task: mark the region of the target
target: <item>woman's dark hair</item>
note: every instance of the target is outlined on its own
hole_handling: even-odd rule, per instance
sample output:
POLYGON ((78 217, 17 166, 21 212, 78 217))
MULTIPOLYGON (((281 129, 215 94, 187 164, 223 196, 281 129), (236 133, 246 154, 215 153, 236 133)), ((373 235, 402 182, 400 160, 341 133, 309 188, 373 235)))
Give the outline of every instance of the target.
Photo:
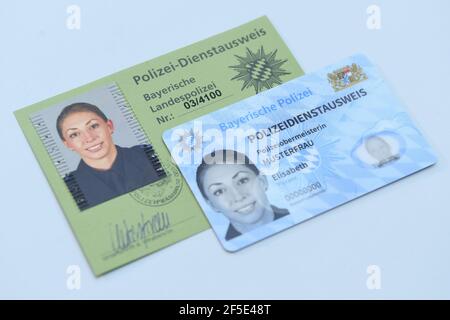
POLYGON ((106 122, 108 119, 104 113, 96 106, 92 104, 81 102, 77 102, 79 103, 74 103, 67 106, 62 110, 57 119, 56 125, 58 133, 62 141, 63 140, 64 140, 62 129, 62 124, 65 119, 70 115, 74 113, 81 112, 90 112, 94 113, 100 117, 106 122))
POLYGON ((215 165, 226 164, 239 164, 247 166, 247 167, 258 176, 260 173, 259 169, 255 165, 246 155, 241 153, 234 150, 227 150, 216 150, 209 154, 204 156, 201 163, 198 167, 196 173, 196 178, 197 184, 204 198, 206 199, 208 198, 204 190, 203 181, 204 176, 206 171, 211 167, 215 165))

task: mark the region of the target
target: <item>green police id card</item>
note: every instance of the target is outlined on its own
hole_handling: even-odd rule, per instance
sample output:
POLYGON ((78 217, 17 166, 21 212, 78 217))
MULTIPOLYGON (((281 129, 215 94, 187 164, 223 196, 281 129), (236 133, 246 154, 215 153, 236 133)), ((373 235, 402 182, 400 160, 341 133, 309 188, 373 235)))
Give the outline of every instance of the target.
POLYGON ((273 87, 302 75, 303 71, 268 19, 261 17, 244 25, 135 66, 17 111, 15 115, 83 250, 93 271, 97 276, 209 228, 209 224, 170 156, 162 140, 162 134, 165 130, 273 87))

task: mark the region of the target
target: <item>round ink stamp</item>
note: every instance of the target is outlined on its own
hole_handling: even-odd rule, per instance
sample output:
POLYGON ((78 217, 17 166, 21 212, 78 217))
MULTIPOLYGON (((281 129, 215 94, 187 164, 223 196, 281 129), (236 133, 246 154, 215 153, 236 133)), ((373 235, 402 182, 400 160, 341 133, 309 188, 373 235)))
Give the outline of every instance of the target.
POLYGON ((162 206, 168 204, 177 198, 181 192, 183 184, 183 181, 181 175, 176 166, 169 162, 162 165, 167 175, 166 177, 156 182, 143 187, 129 193, 133 199, 141 204, 148 206, 155 207, 162 206))

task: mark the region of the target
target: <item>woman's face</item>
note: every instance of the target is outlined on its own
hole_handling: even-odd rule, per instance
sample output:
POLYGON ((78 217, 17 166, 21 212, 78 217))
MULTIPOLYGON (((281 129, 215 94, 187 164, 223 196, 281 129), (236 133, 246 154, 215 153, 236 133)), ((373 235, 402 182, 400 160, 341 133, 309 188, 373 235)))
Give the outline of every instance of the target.
POLYGON ((105 121, 95 113, 89 111, 85 112, 76 112, 69 115, 62 122, 61 127, 64 139, 64 143, 67 147, 76 152, 80 155, 82 159, 97 160, 101 159, 108 155, 112 152, 114 144, 112 138, 113 128, 114 130, 113 124, 111 120, 105 121))
POLYGON ((378 137, 371 137, 365 143, 368 153, 377 160, 380 161, 384 160, 392 156, 390 145, 383 139, 378 137))
POLYGON ((232 221, 240 223, 250 224, 255 223, 263 217, 265 210, 271 207, 265 192, 267 188, 267 179, 263 176, 257 175, 245 165, 237 164, 217 164, 208 168, 204 174, 203 181, 203 187, 208 199, 207 200, 214 209, 222 213, 232 221))

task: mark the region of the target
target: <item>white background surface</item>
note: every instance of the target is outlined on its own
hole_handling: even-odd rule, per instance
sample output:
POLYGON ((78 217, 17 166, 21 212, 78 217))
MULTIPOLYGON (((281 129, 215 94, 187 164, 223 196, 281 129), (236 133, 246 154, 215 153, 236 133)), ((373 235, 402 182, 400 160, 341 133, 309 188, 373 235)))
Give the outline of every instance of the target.
POLYGON ((221 1, 174 1, 94 1, 9 1, 0 7, 0 91, 2 98, 0 112, 1 157, 0 162, 1 199, 0 216, 0 298, 148 298, 152 299, 315 298, 450 298, 450 214, 449 210, 450 100, 449 96, 450 56, 450 2, 445 0, 413 1, 221 1), (234 254, 224 252, 211 229, 99 278, 94 277, 68 224, 13 115, 13 111, 242 24, 262 15, 269 17, 306 72, 313 71, 355 53, 364 53, 379 66, 438 155, 438 165, 349 203, 234 254), (70 30, 66 27, 67 7, 76 3, 81 9, 81 30, 70 30), (366 7, 375 3, 381 8, 381 30, 368 30, 366 7), (68 265, 79 265, 81 272, 80 290, 69 290, 66 285, 68 265), (377 265, 381 272, 381 289, 371 291, 366 284, 369 265, 377 265))

